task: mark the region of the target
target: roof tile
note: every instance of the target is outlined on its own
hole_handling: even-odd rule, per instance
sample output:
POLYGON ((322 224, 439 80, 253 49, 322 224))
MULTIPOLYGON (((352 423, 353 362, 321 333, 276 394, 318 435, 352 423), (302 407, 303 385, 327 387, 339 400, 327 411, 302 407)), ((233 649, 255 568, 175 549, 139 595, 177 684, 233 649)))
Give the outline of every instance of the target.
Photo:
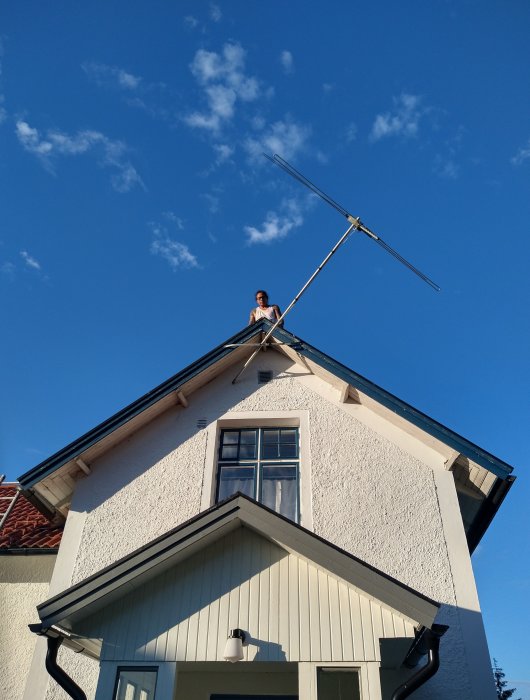
POLYGON ((30 503, 18 489, 16 484, 0 484, 0 518, 12 503, 12 507, 5 521, 0 529, 0 550, 32 548, 41 549, 54 549, 59 547, 64 526, 58 526, 52 523, 30 503), (14 504, 10 499, 16 495, 14 504))

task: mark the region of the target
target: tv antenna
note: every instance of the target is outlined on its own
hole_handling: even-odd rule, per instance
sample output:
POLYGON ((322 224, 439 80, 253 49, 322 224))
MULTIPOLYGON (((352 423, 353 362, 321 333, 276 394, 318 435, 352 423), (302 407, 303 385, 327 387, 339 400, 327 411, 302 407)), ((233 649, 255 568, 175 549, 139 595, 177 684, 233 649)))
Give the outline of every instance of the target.
POLYGON ((439 286, 402 256, 362 222, 359 217, 355 217, 280 156, 276 154, 270 156, 264 153, 265 157, 326 202, 347 219, 350 224, 348 228, 298 293, 280 317, 266 334, 232 382, 233 385, 241 375, 249 366, 260 351, 266 344, 269 338, 277 327, 281 324, 285 317, 292 309, 299 299, 336 252, 349 237, 352 232, 357 231, 364 233, 367 237, 374 241, 436 291, 441 291, 439 286))

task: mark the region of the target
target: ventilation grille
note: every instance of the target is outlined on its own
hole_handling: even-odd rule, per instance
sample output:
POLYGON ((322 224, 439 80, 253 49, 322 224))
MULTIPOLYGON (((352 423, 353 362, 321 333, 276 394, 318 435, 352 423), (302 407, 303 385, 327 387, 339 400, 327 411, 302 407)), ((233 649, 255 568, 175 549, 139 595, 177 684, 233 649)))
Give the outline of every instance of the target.
POLYGON ((201 418, 197 420, 197 428, 200 430, 202 430, 206 428, 207 424, 207 419, 205 418, 201 418))
POLYGON ((262 371, 258 371, 258 384, 263 384, 272 381, 272 370, 260 370, 262 371))

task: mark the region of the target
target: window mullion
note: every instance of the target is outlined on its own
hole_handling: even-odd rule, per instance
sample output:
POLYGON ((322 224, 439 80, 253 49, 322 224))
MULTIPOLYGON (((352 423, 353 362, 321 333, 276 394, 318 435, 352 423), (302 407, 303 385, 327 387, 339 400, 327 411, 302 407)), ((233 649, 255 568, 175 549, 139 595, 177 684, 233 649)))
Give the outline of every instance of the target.
POLYGON ((261 501, 262 483, 261 485, 262 473, 262 468, 261 464, 262 456, 262 437, 263 431, 260 427, 257 431, 258 435, 257 444, 257 452, 256 475, 256 500, 261 501))

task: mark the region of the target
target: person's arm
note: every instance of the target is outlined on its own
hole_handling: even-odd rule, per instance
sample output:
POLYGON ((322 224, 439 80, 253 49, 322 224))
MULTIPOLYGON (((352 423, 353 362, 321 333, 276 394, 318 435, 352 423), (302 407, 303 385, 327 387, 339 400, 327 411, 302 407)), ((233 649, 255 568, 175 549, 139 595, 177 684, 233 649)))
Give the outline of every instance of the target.
POLYGON ((253 308, 250 313, 250 316, 248 325, 252 325, 256 321, 255 316, 255 311, 253 308))
MULTIPOLYGON (((281 317, 281 313, 280 309, 278 305, 273 305, 273 307, 277 322, 281 317)), ((283 320, 282 323, 281 322, 280 326, 283 326, 283 320)))

